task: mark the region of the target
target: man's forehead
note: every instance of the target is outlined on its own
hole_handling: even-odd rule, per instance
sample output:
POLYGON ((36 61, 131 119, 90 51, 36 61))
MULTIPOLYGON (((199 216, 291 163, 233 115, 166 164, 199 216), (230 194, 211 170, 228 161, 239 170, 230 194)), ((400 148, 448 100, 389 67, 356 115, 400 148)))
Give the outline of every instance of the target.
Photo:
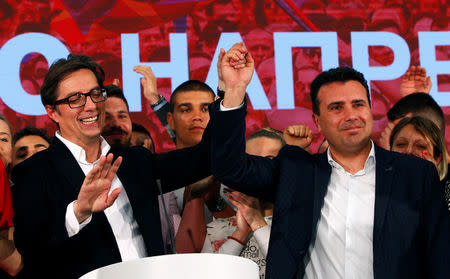
POLYGON ((128 113, 129 113, 126 105, 124 101, 120 98, 112 96, 113 97, 108 97, 105 102, 105 110, 108 112, 119 112, 124 111, 128 113))
POLYGON ((57 94, 64 94, 68 95, 70 94, 79 92, 86 93, 95 88, 99 86, 97 79, 95 75, 91 70, 87 69, 80 69, 70 73, 64 76, 59 82, 57 88, 57 94))
POLYGON ((183 91, 178 93, 175 97, 175 104, 177 105, 189 103, 195 104, 196 103, 210 103, 214 101, 214 97, 212 92, 202 91, 197 90, 193 91, 183 91))
POLYGON ((321 86, 318 92, 318 99, 320 103, 324 102, 328 104, 336 102, 342 102, 346 103, 351 102, 363 100, 367 102, 367 94, 364 86, 357 81, 351 80, 350 81, 342 82, 341 81, 333 82, 321 86))

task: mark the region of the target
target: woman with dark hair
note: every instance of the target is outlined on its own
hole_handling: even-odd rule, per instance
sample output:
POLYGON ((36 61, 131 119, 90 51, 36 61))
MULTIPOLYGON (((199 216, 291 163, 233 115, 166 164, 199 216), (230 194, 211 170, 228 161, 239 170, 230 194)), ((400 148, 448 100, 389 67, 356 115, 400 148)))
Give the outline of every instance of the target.
POLYGON ((449 189, 450 182, 447 178, 448 165, 447 165, 445 141, 440 130, 431 120, 418 116, 414 116, 414 117, 402 119, 393 129, 390 138, 390 142, 391 150, 416 156, 432 162, 436 167, 441 181, 445 188, 446 194, 446 199, 450 210, 449 189))

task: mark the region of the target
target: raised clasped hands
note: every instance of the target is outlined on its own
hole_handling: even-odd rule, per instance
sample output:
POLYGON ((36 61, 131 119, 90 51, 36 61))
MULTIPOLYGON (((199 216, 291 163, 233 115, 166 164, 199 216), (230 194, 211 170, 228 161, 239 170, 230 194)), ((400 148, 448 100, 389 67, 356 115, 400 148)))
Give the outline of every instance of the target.
POLYGON ((232 204, 237 207, 238 210, 236 215, 238 220, 238 229, 239 227, 239 217, 243 217, 250 228, 254 231, 263 226, 267 225, 266 221, 265 223, 263 212, 259 200, 256 198, 249 196, 237 191, 233 191, 226 194, 232 204))
POLYGON ((113 154, 109 154, 106 156, 101 156, 101 157, 97 165, 86 175, 77 198, 73 205, 75 215, 79 223, 81 223, 91 216, 92 213, 102 211, 112 205, 119 195, 121 191, 120 187, 115 189, 109 193, 113 180, 122 161, 122 157, 118 157, 113 163, 113 154))
POLYGON ((236 44, 224 54, 220 62, 220 68, 218 72, 221 73, 222 78, 225 85, 226 91, 225 97, 223 103, 224 107, 236 107, 241 104, 245 96, 245 91, 251 80, 254 70, 254 61, 251 55, 243 44, 242 42, 236 44))

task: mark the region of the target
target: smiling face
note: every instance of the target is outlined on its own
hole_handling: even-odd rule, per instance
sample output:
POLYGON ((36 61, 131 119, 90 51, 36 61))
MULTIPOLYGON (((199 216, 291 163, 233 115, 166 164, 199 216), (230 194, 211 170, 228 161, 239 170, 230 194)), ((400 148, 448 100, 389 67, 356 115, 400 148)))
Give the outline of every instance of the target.
POLYGON ((200 142, 204 131, 208 123, 210 118, 208 110, 208 105, 213 102, 214 98, 212 92, 200 91, 183 91, 176 94, 174 105, 174 110, 172 113, 168 113, 167 118, 169 125, 176 133, 176 141, 178 149, 192 146, 200 142))
POLYGON ((105 102, 105 124, 102 131, 102 134, 110 145, 118 145, 126 147, 130 146, 131 135, 132 129, 132 124, 130 116, 127 107, 125 103, 122 99, 115 97, 109 97, 105 102))
POLYGON ((317 99, 318 99, 320 115, 314 114, 314 120, 319 130, 322 131, 330 146, 331 151, 337 152, 341 154, 357 154, 366 148, 370 148, 370 138, 373 127, 373 121, 370 108, 365 89, 359 82, 352 80, 344 82, 333 82, 324 85, 319 89, 317 99))
MULTIPOLYGON (((67 103, 63 103, 56 106, 56 108, 50 105, 46 105, 46 109, 47 113, 52 120, 58 123, 61 134, 64 138, 84 148, 92 144, 98 144, 100 134, 104 121, 104 102, 93 103, 90 97, 87 97, 85 106, 77 108, 70 108, 67 103)), ((82 93, 86 93, 99 86, 96 78, 93 72, 87 69, 81 69, 67 75, 60 81, 56 91, 56 100, 60 100, 78 92, 82 93)))
POLYGON ((408 124, 401 129, 394 138, 392 146, 392 150, 402 153, 409 154, 419 157, 423 158, 433 163, 437 168, 440 161, 440 156, 435 154, 434 155, 434 150, 433 145, 430 140, 426 138, 423 134, 416 130, 412 124, 408 124))

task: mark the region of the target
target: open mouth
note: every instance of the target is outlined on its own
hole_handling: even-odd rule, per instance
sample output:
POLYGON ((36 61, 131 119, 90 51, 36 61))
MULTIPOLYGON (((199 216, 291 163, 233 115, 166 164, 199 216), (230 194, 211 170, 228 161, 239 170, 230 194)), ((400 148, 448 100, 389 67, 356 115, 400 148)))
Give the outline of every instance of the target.
POLYGON ((83 124, 88 125, 95 123, 98 119, 98 115, 93 117, 81 119, 80 120, 83 124))

